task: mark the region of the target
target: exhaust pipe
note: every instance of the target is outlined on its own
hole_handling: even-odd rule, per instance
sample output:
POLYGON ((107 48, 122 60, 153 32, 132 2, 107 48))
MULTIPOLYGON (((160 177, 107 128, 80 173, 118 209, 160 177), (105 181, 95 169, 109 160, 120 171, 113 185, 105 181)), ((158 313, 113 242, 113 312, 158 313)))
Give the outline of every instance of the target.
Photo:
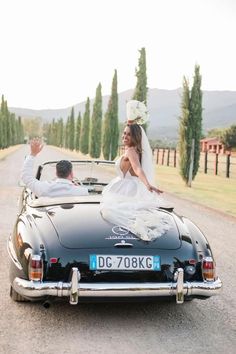
POLYGON ((45 309, 49 309, 52 303, 50 302, 52 301, 46 300, 46 301, 42 303, 44 304, 42 304, 45 309))

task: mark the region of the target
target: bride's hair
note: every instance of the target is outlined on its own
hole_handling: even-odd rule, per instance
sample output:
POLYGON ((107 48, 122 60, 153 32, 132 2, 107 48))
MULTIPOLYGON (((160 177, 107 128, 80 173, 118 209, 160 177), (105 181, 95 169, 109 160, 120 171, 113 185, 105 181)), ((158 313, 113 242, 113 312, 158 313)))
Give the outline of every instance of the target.
POLYGON ((128 124, 126 125, 130 128, 130 132, 131 142, 132 146, 134 146, 136 150, 140 157, 140 161, 141 161, 142 153, 142 132, 140 126, 137 124, 128 124))

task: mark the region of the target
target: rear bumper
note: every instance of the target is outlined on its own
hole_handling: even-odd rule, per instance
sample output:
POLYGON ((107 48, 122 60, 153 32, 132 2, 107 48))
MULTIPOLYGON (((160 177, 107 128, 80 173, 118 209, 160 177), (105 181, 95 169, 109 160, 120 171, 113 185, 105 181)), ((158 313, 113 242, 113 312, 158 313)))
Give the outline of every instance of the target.
POLYGON ((222 281, 218 278, 217 280, 209 282, 183 282, 183 269, 179 268, 176 275, 176 282, 160 283, 80 283, 80 274, 77 268, 73 268, 71 280, 70 282, 35 282, 19 278, 15 278, 12 285, 15 291, 24 297, 34 299, 39 299, 46 296, 61 297, 70 297, 70 304, 77 304, 81 297, 91 298, 102 297, 106 298, 113 297, 167 297, 176 296, 176 303, 184 303, 184 296, 199 296, 208 297, 218 295, 222 287, 222 281))

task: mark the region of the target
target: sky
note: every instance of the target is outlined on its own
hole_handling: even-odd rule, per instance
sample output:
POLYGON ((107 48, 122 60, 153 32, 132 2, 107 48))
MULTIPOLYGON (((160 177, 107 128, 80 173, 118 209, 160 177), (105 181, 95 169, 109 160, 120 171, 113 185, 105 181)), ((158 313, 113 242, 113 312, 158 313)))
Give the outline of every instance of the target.
POLYGON ((66 108, 86 100, 87 97, 94 98, 97 86, 101 82, 103 95, 109 95, 115 68, 118 74, 118 93, 134 88, 136 83, 135 69, 138 65, 139 51, 144 46, 146 51, 148 88, 175 89, 182 86, 182 81, 184 74, 191 83, 196 63, 200 65, 202 77, 202 90, 225 90, 236 91, 236 50, 235 45, 236 23, 236 0, 19 0, 0 0, 1 19, 0 24, 1 43, 0 62, 0 93, 7 99, 9 107, 44 109, 66 108))

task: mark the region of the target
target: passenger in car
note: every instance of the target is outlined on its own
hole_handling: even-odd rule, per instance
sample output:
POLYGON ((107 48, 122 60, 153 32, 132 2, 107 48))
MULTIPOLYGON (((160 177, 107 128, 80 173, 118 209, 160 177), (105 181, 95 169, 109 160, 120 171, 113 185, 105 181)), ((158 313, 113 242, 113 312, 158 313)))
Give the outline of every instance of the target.
POLYGON ((130 231, 145 241, 151 241, 164 235, 171 226, 165 214, 161 214, 156 209, 166 205, 165 201, 160 196, 163 191, 154 185, 154 175, 152 157, 152 151, 148 139, 144 130, 140 125, 146 122, 147 117, 146 106, 141 102, 134 100, 127 102, 127 125, 124 130, 122 139, 125 147, 125 153, 116 161, 117 173, 117 177, 111 180, 109 184, 104 189, 102 194, 101 213, 104 219, 112 223, 120 226, 130 231))
POLYGON ((75 196, 83 196, 88 195, 88 189, 74 184, 73 181, 73 171, 71 162, 67 160, 63 160, 59 161, 56 165, 56 173, 57 179, 53 181, 41 181, 35 178, 33 174, 33 169, 35 158, 42 149, 43 145, 41 139, 35 138, 30 141, 30 154, 26 158, 23 165, 22 176, 21 175, 22 180, 29 189, 38 197, 44 196, 45 197, 52 197, 75 196))

